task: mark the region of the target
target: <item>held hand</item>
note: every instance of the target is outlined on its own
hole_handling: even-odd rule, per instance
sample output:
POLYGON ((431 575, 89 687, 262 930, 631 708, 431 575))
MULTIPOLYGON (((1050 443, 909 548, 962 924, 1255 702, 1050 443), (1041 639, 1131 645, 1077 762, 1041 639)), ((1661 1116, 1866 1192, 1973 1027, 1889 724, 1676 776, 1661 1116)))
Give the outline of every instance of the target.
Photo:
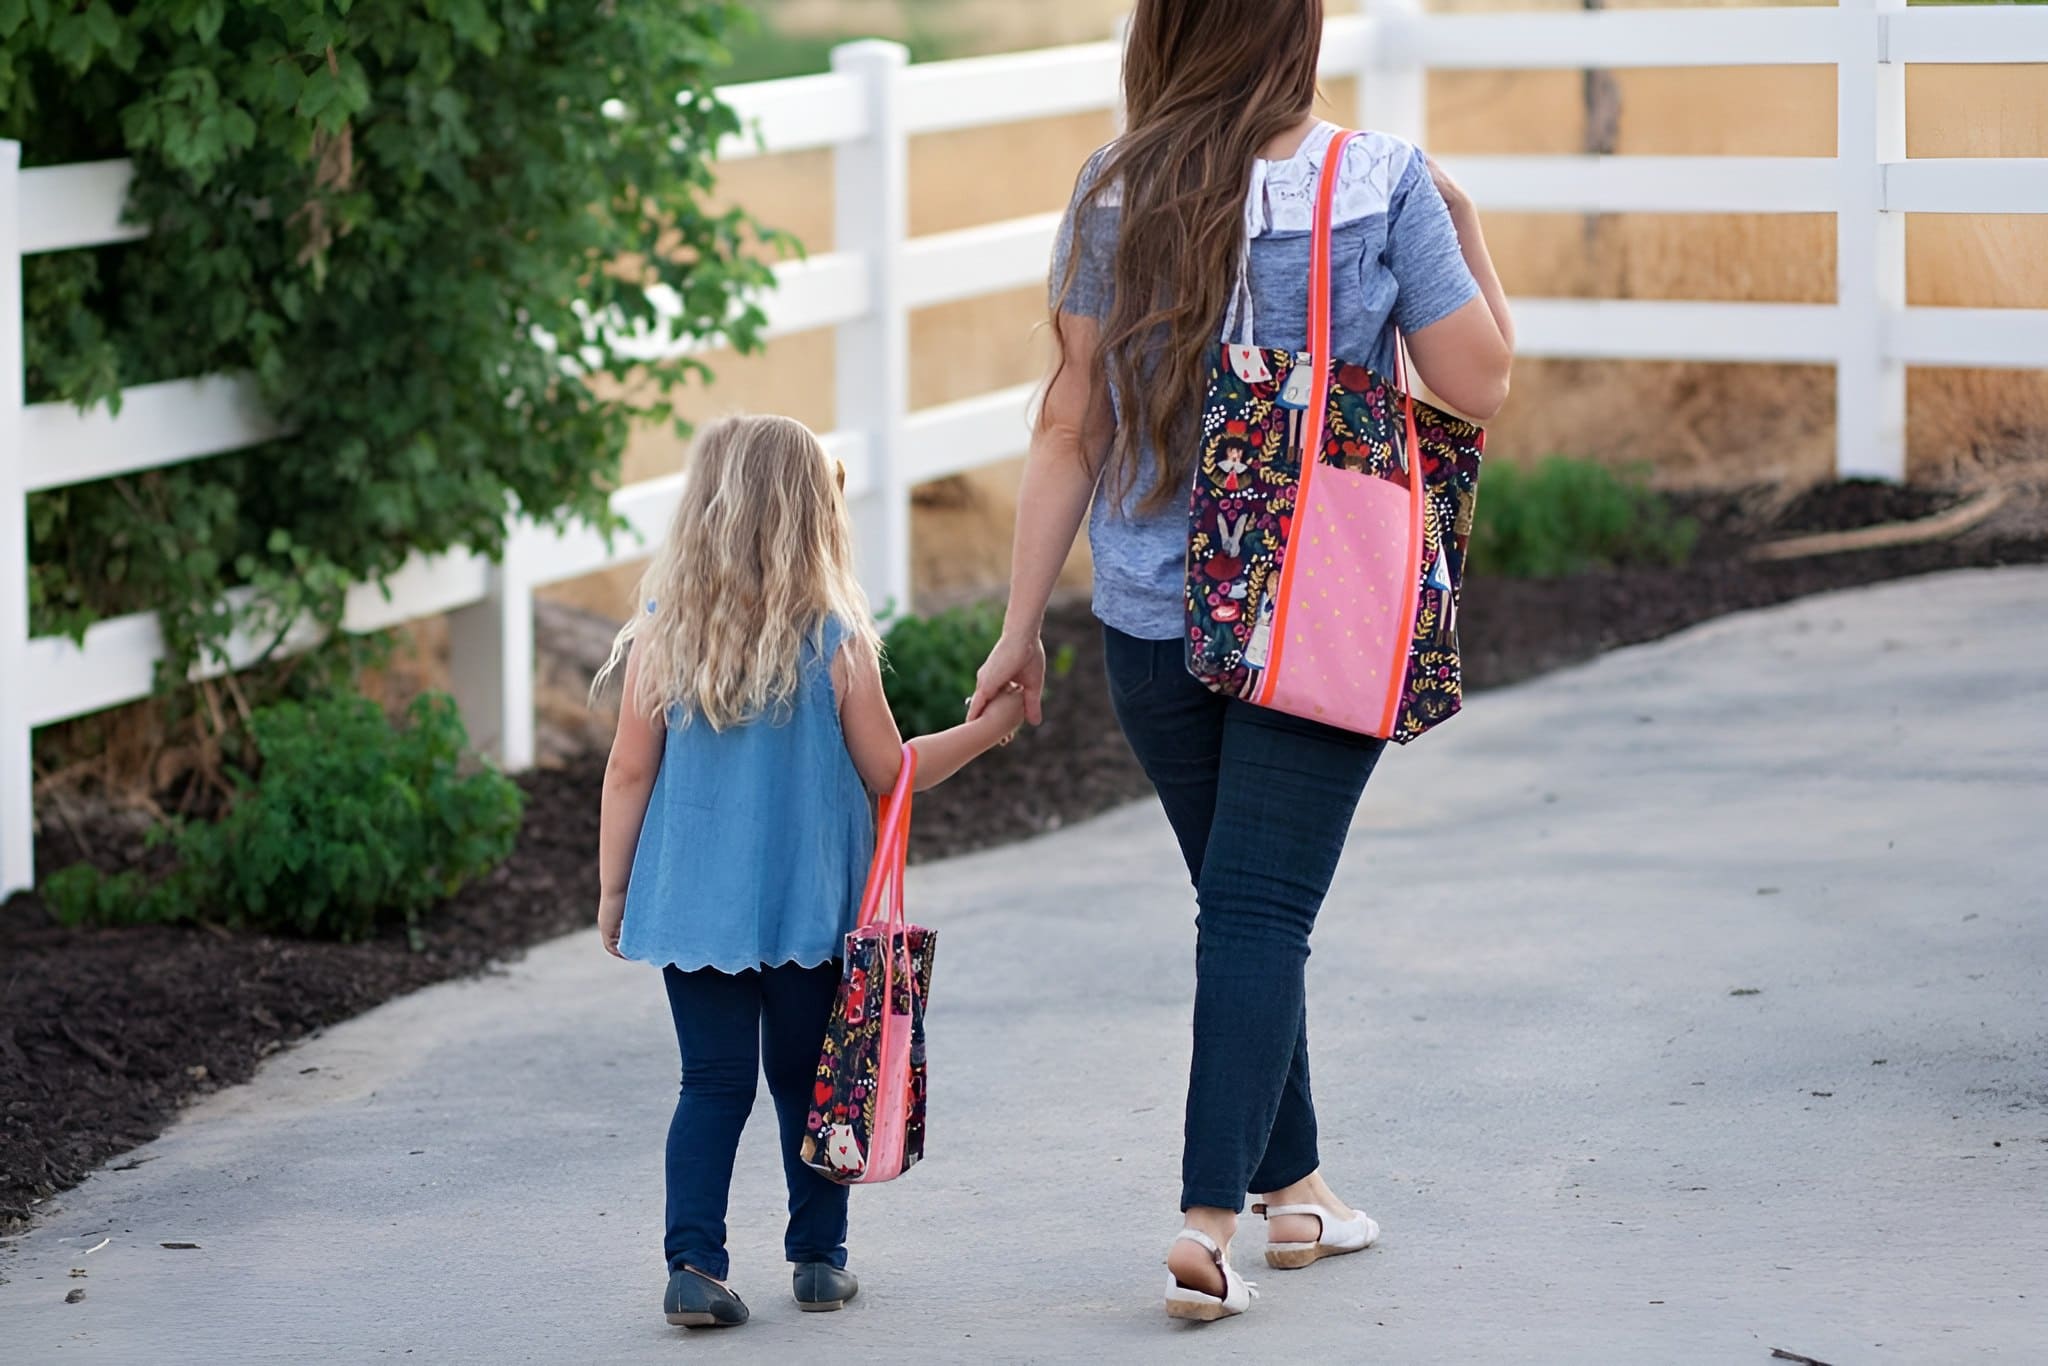
POLYGON ((983 716, 999 725, 1003 733, 998 745, 1007 745, 1021 729, 1025 718, 1024 692, 1019 685, 1012 683, 988 703, 983 710, 983 716))
POLYGON ((597 915, 597 923, 601 941, 605 951, 615 957, 624 958, 619 948, 620 943, 625 902, 624 894, 615 894, 602 895, 597 915))
POLYGON ((967 721, 977 720, 1013 683, 1019 687, 1023 718, 1035 726, 1042 721, 1041 700, 1046 670, 1046 654, 1041 640, 1036 635, 1026 638, 1004 634, 978 672, 976 692, 968 702, 967 721))

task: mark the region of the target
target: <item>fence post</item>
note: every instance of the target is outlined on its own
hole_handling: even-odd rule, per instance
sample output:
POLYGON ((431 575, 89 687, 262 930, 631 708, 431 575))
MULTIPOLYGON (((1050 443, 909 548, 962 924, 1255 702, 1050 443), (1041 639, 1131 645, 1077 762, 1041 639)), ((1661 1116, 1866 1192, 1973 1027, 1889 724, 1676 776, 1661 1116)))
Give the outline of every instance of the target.
POLYGON ((838 46, 832 53, 832 70, 862 82, 868 116, 867 136, 838 146, 834 152, 835 251, 860 253, 869 281, 868 311, 862 318, 838 326, 836 342, 836 419, 839 429, 863 435, 870 474, 868 489, 851 504, 859 573, 876 609, 910 609, 909 487, 902 464, 902 437, 908 405, 909 319, 900 288, 902 252, 907 235, 908 138, 901 115, 900 79, 909 57, 903 44, 881 40, 865 40, 838 46))
POLYGON ((1426 141, 1426 69, 1415 61, 1413 44, 1414 27, 1422 15, 1420 0, 1364 0, 1363 9, 1371 22, 1365 67, 1359 75, 1358 116, 1361 128, 1393 134, 1423 146, 1426 141))
POLYGON ((482 600, 448 613, 450 688, 476 749, 494 756, 505 771, 525 770, 536 762, 534 590, 521 571, 521 542, 532 533, 522 518, 508 533, 501 562, 488 568, 488 588, 482 600))
POLYGON ((1906 158, 1905 65, 1889 61, 1887 34, 1891 15, 1903 12, 1906 0, 1841 0, 1843 43, 1837 80, 1840 201, 1837 218, 1837 298, 1841 348, 1837 365, 1836 476, 1902 480, 1906 469, 1906 392, 1904 368, 1895 357, 1890 336, 1906 302, 1905 215, 1884 208, 1885 163, 1906 158))
POLYGON ((19 227, 22 216, 19 142, 0 141, 0 897, 34 885, 32 733, 28 710, 27 661, 29 626, 27 509, 22 442, 25 373, 24 318, 19 227))

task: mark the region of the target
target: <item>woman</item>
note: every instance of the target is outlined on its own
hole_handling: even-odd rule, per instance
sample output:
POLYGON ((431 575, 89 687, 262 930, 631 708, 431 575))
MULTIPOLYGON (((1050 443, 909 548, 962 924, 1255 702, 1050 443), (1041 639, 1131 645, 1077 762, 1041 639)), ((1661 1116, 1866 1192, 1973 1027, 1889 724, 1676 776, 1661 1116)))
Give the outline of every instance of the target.
MULTIPOLYGON (((1036 724, 1046 661, 1039 633, 1048 598, 1085 513, 1090 520, 1095 612, 1103 622, 1111 695, 1121 728, 1156 789, 1197 890, 1197 977, 1180 1202, 1186 1226, 1169 1247, 1168 1312, 1207 1320, 1241 1312, 1250 1299, 1227 1254, 1247 1192, 1255 1192, 1268 1219, 1268 1262, 1286 1268, 1369 1245, 1378 1227, 1339 1199, 1321 1174, 1307 1054, 1304 974, 1310 936, 1359 798, 1384 744, 1209 693, 1183 667, 1183 577, 1196 416, 1217 342, 1249 312, 1260 346, 1304 349, 1314 184, 1334 128, 1311 116, 1324 11, 1321 0, 1138 0, 1122 70, 1127 130, 1084 166, 1058 239, 1049 290, 1055 358, 1021 489, 1005 632, 980 673, 971 717, 1016 682, 1036 724)), ((1396 327, 1406 339, 1415 369, 1440 401, 1483 421, 1506 398, 1513 330, 1471 203, 1413 144, 1370 132, 1345 148, 1335 193, 1332 344, 1337 355, 1393 375, 1396 327)))

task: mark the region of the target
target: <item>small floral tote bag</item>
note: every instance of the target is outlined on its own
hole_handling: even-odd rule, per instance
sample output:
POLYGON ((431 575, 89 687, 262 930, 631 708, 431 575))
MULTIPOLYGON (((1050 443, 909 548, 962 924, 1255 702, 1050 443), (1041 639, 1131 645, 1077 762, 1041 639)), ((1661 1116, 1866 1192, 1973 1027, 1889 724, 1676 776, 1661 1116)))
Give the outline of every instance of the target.
POLYGON ((905 920, 903 889, 916 755, 906 744, 897 785, 883 804, 876 847, 857 927, 846 936, 841 984, 828 1022, 801 1154, 806 1165, 843 1185, 893 1180, 923 1157, 927 1085, 924 1016, 934 960, 936 932, 905 920))
POLYGON ((1399 338, 1394 381, 1332 356, 1330 341, 1331 234, 1336 169, 1352 132, 1337 133, 1322 162, 1311 251, 1307 353, 1257 347, 1248 336, 1224 340, 1212 365, 1200 425, 1201 448, 1191 494, 1185 605, 1187 668, 1210 688, 1291 714, 1404 744, 1454 714, 1462 703, 1457 611, 1466 547, 1473 526, 1483 433, 1477 425, 1412 398, 1401 381, 1399 338))

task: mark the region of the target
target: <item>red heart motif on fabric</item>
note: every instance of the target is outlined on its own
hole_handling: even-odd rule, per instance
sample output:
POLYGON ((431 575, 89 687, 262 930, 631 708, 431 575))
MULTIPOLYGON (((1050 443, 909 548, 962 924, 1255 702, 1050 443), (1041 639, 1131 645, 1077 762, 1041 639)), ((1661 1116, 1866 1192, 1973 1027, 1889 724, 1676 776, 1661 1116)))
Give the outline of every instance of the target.
POLYGON ((830 1101, 833 1093, 832 1083, 821 1080, 814 1084, 814 1104, 823 1105, 830 1101))

